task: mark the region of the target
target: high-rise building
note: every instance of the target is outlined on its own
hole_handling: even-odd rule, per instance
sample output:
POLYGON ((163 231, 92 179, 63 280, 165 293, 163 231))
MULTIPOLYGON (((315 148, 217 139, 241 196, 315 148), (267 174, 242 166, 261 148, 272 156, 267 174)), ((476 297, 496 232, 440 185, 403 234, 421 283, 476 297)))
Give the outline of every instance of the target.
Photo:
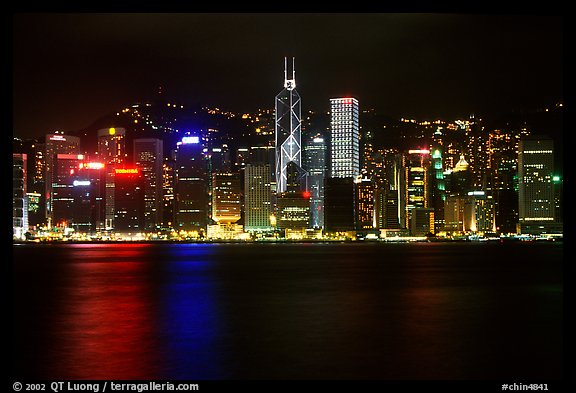
POLYGON ((250 232, 271 231, 275 225, 271 220, 273 214, 272 195, 271 185, 272 181, 271 168, 269 164, 257 165, 249 164, 245 166, 244 175, 244 225, 245 231, 250 232))
POLYGON ((359 176, 354 180, 355 192, 355 212, 356 230, 362 230, 373 229, 376 227, 375 222, 375 211, 374 182, 370 179, 359 176))
POLYGON ((285 57, 284 84, 284 89, 276 96, 275 103, 275 131, 276 167, 275 174, 278 194, 286 191, 287 173, 288 163, 293 162, 299 167, 301 167, 301 100, 300 96, 296 90, 296 85, 294 63, 294 57, 292 60, 292 68, 291 79, 288 79, 288 71, 287 60, 285 57))
POLYGON ((435 214, 433 208, 413 208, 410 224, 410 233, 414 236, 425 236, 430 233, 435 234, 435 214))
POLYGON ((85 160, 85 156, 81 154, 57 154, 54 162, 54 166, 52 186, 52 213, 53 225, 64 228, 73 228, 74 216, 75 187, 74 182, 81 163, 85 160))
POLYGON ((135 167, 114 168, 115 176, 114 181, 115 185, 114 190, 114 206, 115 210, 114 221, 114 232, 123 232, 136 233, 144 230, 144 179, 140 169, 135 167))
POLYGON ((331 107, 331 117, 330 121, 331 139, 331 177, 340 178, 354 178, 360 174, 359 127, 359 104, 357 98, 335 98, 330 99, 331 107))
POLYGON ((162 188, 163 154, 163 140, 152 138, 143 138, 141 139, 134 139, 134 160, 135 164, 140 170, 144 179, 144 228, 147 230, 154 230, 161 226, 162 216, 162 188))
POLYGON ((316 135, 307 142, 304 146, 303 168, 307 171, 308 186, 307 187, 311 195, 310 200, 310 228, 324 228, 324 183, 327 172, 327 145, 323 137, 316 135))
POLYGON ((376 158, 373 162, 375 186, 375 211, 377 228, 384 229, 399 229, 405 225, 405 195, 403 161, 403 156, 394 149, 379 149, 376 153, 376 158))
POLYGON ((204 233, 206 229, 208 217, 208 169, 207 160, 203 152, 203 147, 199 136, 186 136, 177 144, 176 163, 175 167, 176 171, 175 204, 176 202, 175 217, 176 224, 174 228, 178 230, 195 231, 199 233, 204 233))
POLYGON ((220 224, 229 224, 234 223, 241 218, 241 198, 240 179, 238 174, 234 173, 214 173, 212 176, 212 219, 220 224))
POLYGON ((45 174, 44 178, 45 184, 45 198, 46 208, 45 208, 47 223, 50 228, 53 224, 53 218, 52 185, 54 180, 54 170, 56 162, 56 158, 58 154, 79 154, 80 150, 80 138, 59 133, 45 135, 45 174))
POLYGON ((553 178, 554 164, 554 149, 553 140, 542 136, 524 137, 520 140, 518 156, 519 194, 519 224, 521 233, 536 233, 547 232, 555 219, 555 212, 553 178))
POLYGON ((333 177, 326 179, 325 188, 325 227, 327 232, 340 232, 353 231, 356 229, 355 212, 355 194, 354 179, 351 177, 333 177))
POLYGON ((430 158, 430 151, 426 149, 417 149, 415 150, 409 150, 404 156, 404 185, 405 207, 406 210, 404 228, 410 228, 410 222, 412 218, 412 210, 416 208, 425 208, 429 207, 429 182, 431 161, 430 158))
POLYGON ((476 226, 476 231, 484 233, 492 233, 496 232, 495 207, 495 202, 493 196, 488 194, 485 190, 476 190, 468 192, 468 196, 474 197, 475 207, 474 205, 476 226))
POLYGON ((444 228, 447 233, 476 232, 477 228, 475 209, 475 200, 473 196, 468 196, 452 195, 447 197, 445 203, 445 226, 444 228))
POLYGON ((13 238, 21 239, 25 238, 25 234, 28 230, 28 210, 26 193, 27 195, 27 173, 26 169, 27 165, 27 155, 23 153, 13 153, 13 206, 13 238))
POLYGON ((162 185, 162 222, 161 224, 163 229, 169 229, 173 228, 175 217, 175 168, 174 170, 175 160, 170 157, 166 157, 163 164, 162 185))
POLYGON ((26 186, 28 199, 28 224, 31 230, 35 230, 46 222, 45 203, 45 194, 46 188, 44 179, 45 175, 45 144, 32 139, 22 140, 18 138, 14 138, 15 145, 13 147, 13 153, 26 154, 26 172, 27 184, 26 186))
POLYGON ((98 152, 99 160, 104 162, 106 164, 120 164, 126 161, 126 130, 123 128, 118 128, 110 127, 112 128, 101 129, 97 131, 98 139, 98 152))
POLYGON ((442 147, 438 145, 432 149, 432 162, 431 191, 431 200, 430 207, 434 209, 434 214, 435 224, 433 233, 440 231, 444 226, 444 202, 446 198, 446 193, 442 153, 442 147))
POLYGON ((72 227, 75 231, 82 232, 93 232, 105 229, 105 183, 106 175, 105 164, 98 162, 80 162, 79 166, 72 178, 72 194, 74 199, 72 210, 72 227))
POLYGON ((310 217, 310 192, 293 192, 292 191, 283 193, 278 197, 277 204, 277 226, 281 231, 286 229, 297 230, 302 230, 308 228, 310 217))
POLYGON ((464 196, 473 189, 473 181, 474 179, 472 171, 467 161, 465 160, 464 155, 461 155, 459 160, 453 169, 447 175, 448 190, 446 191, 451 195, 457 195, 464 196))
POLYGON ((377 224, 379 228, 384 229, 401 229, 399 212, 400 210, 400 199, 398 195, 398 189, 391 189, 389 190, 382 190, 380 200, 380 206, 382 206, 382 220, 377 224))

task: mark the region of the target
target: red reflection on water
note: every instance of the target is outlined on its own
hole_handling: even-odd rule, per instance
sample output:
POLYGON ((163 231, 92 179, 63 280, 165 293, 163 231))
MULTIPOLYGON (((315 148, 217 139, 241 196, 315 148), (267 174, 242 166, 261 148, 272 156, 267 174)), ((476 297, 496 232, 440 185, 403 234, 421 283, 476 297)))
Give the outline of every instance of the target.
POLYGON ((153 309, 150 306, 152 293, 147 277, 150 265, 140 260, 149 244, 120 244, 112 248, 108 245, 100 250, 98 247, 79 247, 77 261, 74 260, 74 278, 70 285, 67 304, 62 311, 59 321, 60 336, 62 341, 59 345, 60 354, 59 358, 60 364, 56 366, 59 376, 70 379, 147 379, 154 376, 156 361, 153 349, 154 336, 153 309))

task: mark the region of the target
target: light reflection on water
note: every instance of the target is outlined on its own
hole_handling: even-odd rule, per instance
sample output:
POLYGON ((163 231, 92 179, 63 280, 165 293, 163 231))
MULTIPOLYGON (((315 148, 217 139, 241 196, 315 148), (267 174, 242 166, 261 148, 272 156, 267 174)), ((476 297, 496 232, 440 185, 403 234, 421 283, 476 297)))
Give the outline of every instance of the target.
POLYGON ((490 245, 420 244, 416 245, 324 244, 218 245, 210 244, 71 244, 59 246, 35 246, 14 248, 15 318, 15 375, 38 378, 95 379, 476 379, 517 377, 554 378, 561 376, 562 321, 562 248, 555 245, 490 245))

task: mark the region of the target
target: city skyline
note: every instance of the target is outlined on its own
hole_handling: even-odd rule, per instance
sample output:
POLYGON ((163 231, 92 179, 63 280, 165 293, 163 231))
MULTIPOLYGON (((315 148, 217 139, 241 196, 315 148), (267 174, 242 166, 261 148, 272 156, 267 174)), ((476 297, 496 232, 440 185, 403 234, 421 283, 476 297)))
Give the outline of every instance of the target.
POLYGON ((438 118, 497 112, 545 105, 562 99, 562 20, 561 16, 513 15, 396 14, 28 14, 15 14, 13 21, 13 134, 22 137, 37 137, 57 130, 72 132, 87 127, 100 116, 152 96, 161 85, 169 96, 186 102, 217 106, 239 112, 273 106, 270 95, 282 81, 278 72, 283 56, 295 56, 299 65, 299 89, 306 98, 302 110, 327 110, 327 99, 339 96, 354 96, 364 103, 363 108, 376 108, 387 115, 438 118), (290 20, 294 27, 288 34, 272 27, 290 20), (271 45, 281 38, 284 45, 271 45))

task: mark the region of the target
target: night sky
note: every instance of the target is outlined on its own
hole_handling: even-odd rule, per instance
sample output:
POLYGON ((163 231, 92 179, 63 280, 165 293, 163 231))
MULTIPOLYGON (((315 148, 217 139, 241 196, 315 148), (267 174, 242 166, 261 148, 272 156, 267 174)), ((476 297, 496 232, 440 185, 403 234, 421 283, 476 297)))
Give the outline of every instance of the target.
POLYGON ((389 116, 433 120, 439 118, 449 120, 473 114, 487 115, 536 106, 545 106, 563 99, 563 20, 561 16, 521 15, 401 14, 64 14, 13 14, 13 134, 22 137, 38 136, 57 130, 68 132, 88 127, 97 118, 152 96, 159 84, 163 86, 167 96, 189 104, 198 103, 238 112, 253 111, 258 108, 273 108, 275 96, 283 87, 284 56, 295 56, 297 88, 301 95, 303 110, 327 111, 330 97, 349 95, 359 98, 361 109, 372 108, 389 116))

